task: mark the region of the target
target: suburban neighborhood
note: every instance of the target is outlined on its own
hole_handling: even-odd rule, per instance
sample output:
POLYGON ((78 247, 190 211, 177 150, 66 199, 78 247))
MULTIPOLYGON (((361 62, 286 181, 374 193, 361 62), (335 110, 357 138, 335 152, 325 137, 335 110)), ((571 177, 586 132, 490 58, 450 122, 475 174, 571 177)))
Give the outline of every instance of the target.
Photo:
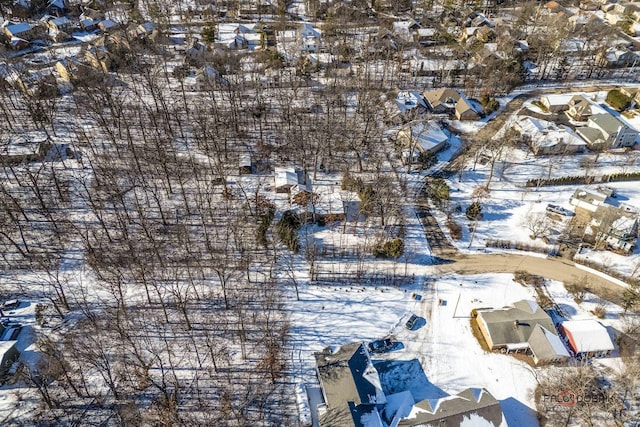
POLYGON ((630 0, 479 2, 404 0, 237 0, 13 0, 0 2, 0 425, 409 427, 436 426, 636 426, 640 421, 640 6, 630 0))

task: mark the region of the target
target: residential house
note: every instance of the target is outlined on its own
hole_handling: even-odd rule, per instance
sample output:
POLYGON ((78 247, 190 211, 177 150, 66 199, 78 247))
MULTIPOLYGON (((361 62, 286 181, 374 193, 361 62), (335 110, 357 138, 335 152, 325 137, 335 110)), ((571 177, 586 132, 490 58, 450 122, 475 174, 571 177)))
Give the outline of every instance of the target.
POLYGON ((14 88, 19 90, 30 97, 39 98, 50 98, 57 95, 57 84, 54 76, 49 70, 31 71, 27 71, 21 74, 12 69, 5 77, 5 81, 14 88))
POLYGON ((574 95, 567 104, 568 108, 565 113, 568 116, 572 119, 578 121, 587 121, 589 117, 597 111, 598 112, 604 111, 598 107, 593 104, 590 100, 586 98, 582 95, 574 95))
POLYGON ((543 325, 537 324, 535 327, 528 340, 530 352, 535 364, 538 365, 554 363, 561 363, 567 361, 570 357, 570 355, 561 339, 556 333, 546 329, 543 325))
POLYGON ((48 14, 60 17, 64 15, 68 10, 68 4, 67 0, 49 0, 46 10, 48 14))
POLYGON ((635 87, 623 86, 624 87, 620 87, 620 92, 632 99, 636 104, 640 104, 640 91, 639 89, 635 87))
POLYGON ((29 133, 18 136, 12 137, 7 140, 0 143, 0 162, 4 165, 13 165, 43 160, 51 145, 48 136, 43 133, 29 133))
POLYGON ((609 113, 593 114, 588 119, 586 127, 577 128, 576 132, 585 139, 590 147, 613 149, 631 147, 635 145, 639 132, 620 117, 616 117, 609 113))
POLYGON ((504 353, 513 352, 526 352, 532 354, 537 363, 547 363, 565 360, 568 356, 564 347, 558 346, 556 329, 550 316, 533 300, 522 300, 514 303, 510 306, 499 309, 480 309, 475 312, 475 320, 488 347, 492 350, 499 350, 504 353))
POLYGON ((321 37, 322 33, 319 29, 314 27, 310 24, 304 23, 299 31, 299 40, 302 50, 311 53, 316 53, 320 51, 321 47, 321 37))
POLYGON ((571 320, 562 322, 559 327, 560 332, 565 338, 568 345, 576 357, 584 358, 599 357, 603 357, 609 355, 615 348, 606 328, 598 322, 594 320, 589 319, 587 320, 571 320))
POLYGON ((414 32, 421 28, 421 25, 415 20, 412 19, 407 21, 397 21, 393 23, 393 34, 405 42, 412 42, 414 32))
POLYGON ((195 75, 194 79, 195 85, 195 89, 201 91, 213 88, 220 80, 220 76, 217 70, 213 66, 209 65, 205 65, 197 69, 195 75))
POLYGON ((614 193, 612 189, 604 186, 600 186, 594 189, 586 188, 577 189, 570 199, 570 204, 577 208, 585 210, 591 213, 596 212, 597 208, 605 203, 610 204, 612 203, 611 198, 613 197, 614 193))
POLYGON ((136 26, 135 24, 129 24, 127 31, 128 36, 132 39, 138 39, 138 40, 155 42, 160 34, 158 27, 154 22, 148 21, 143 23, 136 26))
POLYGON ((85 59, 94 69, 107 73, 114 70, 114 64, 108 51, 105 47, 101 46, 96 47, 92 46, 93 47, 88 48, 85 54, 85 59))
POLYGON ((119 29, 121 25, 120 23, 110 19, 106 19, 101 21, 97 24, 97 25, 99 29, 103 32, 107 32, 112 30, 119 29))
POLYGON ((628 254, 632 252, 636 245, 638 240, 638 214, 630 206, 623 206, 601 205, 597 207, 590 224, 592 230, 595 230, 595 238, 596 246, 604 245, 618 251, 628 254))
POLYGON ((426 103, 424 99, 419 92, 415 91, 399 91, 399 92, 396 98, 396 103, 399 110, 403 114, 409 111, 426 111, 428 108, 426 103))
POLYGON ((540 98, 540 102, 548 111, 552 113, 556 113, 564 111, 568 109, 567 100, 566 96, 562 95, 545 95, 540 98))
POLYGON ((55 68, 60 77, 67 82, 71 82, 77 76, 81 73, 85 73, 87 70, 87 66, 79 61, 74 57, 70 57, 59 60, 55 63, 55 68))
POLYGON ((253 163, 251 158, 251 154, 248 152, 246 152, 239 155, 239 174, 242 175, 248 175, 252 174, 254 169, 253 167, 253 163))
POLYGON ((454 114, 458 120, 479 120, 479 114, 473 106, 463 94, 457 90, 449 88, 440 88, 440 89, 424 92, 423 95, 430 109, 435 113, 439 113, 454 114))
POLYGON ((616 46, 608 48, 605 52, 598 54, 596 58, 600 64, 610 67, 627 67, 636 65, 640 61, 640 57, 628 47, 624 46, 616 46))
POLYGON ((10 24, 4 27, 4 32, 7 37, 12 38, 17 38, 29 41, 33 40, 35 38, 39 37, 42 33, 41 29, 36 25, 32 25, 27 22, 20 22, 22 23, 10 24))
POLYGON ((445 146, 449 138, 435 122, 416 121, 409 123, 401 128, 397 135, 396 142, 403 150, 402 156, 405 163, 417 161, 422 153, 430 153, 434 154, 442 150, 445 146))
POLYGON ((301 169, 293 167, 275 167, 275 193, 293 193, 295 189, 311 191, 311 181, 306 172, 301 169))
POLYGON ((584 151, 587 143, 568 127, 563 125, 558 125, 552 122, 528 116, 518 116, 513 125, 514 129, 519 132, 523 139, 529 146, 535 155, 571 154, 584 151))
POLYGON ((379 374, 364 343, 353 343, 341 347, 334 351, 329 348, 315 354, 318 375, 324 400, 317 408, 320 427, 341 427, 386 426, 411 427, 426 426, 463 425, 465 421, 474 420, 476 424, 486 426, 498 426, 505 422, 499 402, 485 389, 469 388, 456 395, 415 400, 411 390, 395 390, 391 393, 386 394, 379 374))
POLYGON ((633 207, 618 201, 614 192, 610 187, 600 186, 594 189, 584 188, 576 190, 570 200, 570 204, 576 206, 576 212, 579 208, 590 217, 589 227, 585 228, 585 235, 583 239, 597 248, 606 247, 626 254, 631 253, 637 244, 639 227, 637 210, 633 207))
POLYGON ((414 34, 414 41, 416 41, 421 45, 426 47, 436 45, 439 41, 439 36, 437 30, 434 28, 418 28, 414 34))
POLYGON ((10 369, 13 364, 19 357, 20 353, 16 347, 17 341, 14 340, 10 341, 0 341, 0 382, 5 380, 10 369))
POLYGON ((71 31, 74 24, 70 19, 65 16, 57 18, 51 19, 47 21, 47 26, 52 30, 64 32, 68 33, 71 31))
POLYGON ((261 34, 256 31, 256 24, 221 23, 218 27, 218 32, 215 44, 226 48, 235 50, 240 49, 247 49, 252 50, 260 47, 262 38, 261 34))
POLYGON ((98 29, 98 25, 100 21, 97 21, 90 18, 81 18, 79 21, 79 25, 82 30, 87 31, 93 31, 97 29, 98 29))

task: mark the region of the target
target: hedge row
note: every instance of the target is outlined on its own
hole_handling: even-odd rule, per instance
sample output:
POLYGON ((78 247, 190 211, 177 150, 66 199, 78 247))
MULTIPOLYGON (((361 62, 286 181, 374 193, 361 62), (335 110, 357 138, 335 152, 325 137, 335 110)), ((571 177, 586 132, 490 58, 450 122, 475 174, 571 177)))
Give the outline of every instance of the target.
POLYGON ((526 251, 539 253, 551 255, 555 255, 557 251, 556 247, 542 246, 525 242, 515 241, 500 239, 487 239, 484 246, 489 247, 503 249, 513 249, 521 251, 526 251))
POLYGON ((631 172, 627 173, 617 173, 609 175, 603 175, 602 180, 604 182, 628 181, 632 181, 640 179, 640 172, 631 172))
POLYGON ((591 176, 564 176, 566 177, 561 177, 549 179, 531 179, 526 182, 526 187, 554 186, 559 185, 592 184, 595 180, 595 178, 591 176))

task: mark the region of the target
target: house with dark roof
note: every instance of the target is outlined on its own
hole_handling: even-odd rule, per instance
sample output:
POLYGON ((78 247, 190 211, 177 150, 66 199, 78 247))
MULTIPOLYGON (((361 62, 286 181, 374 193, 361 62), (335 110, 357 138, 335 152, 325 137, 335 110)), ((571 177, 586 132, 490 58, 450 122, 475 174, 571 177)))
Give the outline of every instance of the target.
POLYGON ((440 89, 424 92, 423 95, 429 107, 434 113, 449 114, 455 115, 458 120, 478 120, 480 116, 473 106, 463 94, 455 89, 447 88, 440 88, 440 89))
POLYGON ((361 421, 362 416, 369 416, 378 420, 381 426, 380 411, 386 402, 386 397, 382 390, 379 374, 373 364, 366 346, 362 343, 353 343, 341 347, 338 351, 332 352, 330 348, 315 354, 317 365, 317 372, 325 402, 324 407, 319 408, 320 426, 327 427, 365 426, 361 421))
POLYGON ((531 354, 537 363, 547 363, 565 360, 568 355, 564 346, 558 346, 556 329, 551 318, 534 300, 522 300, 514 303, 510 306, 497 309, 486 309, 478 310, 475 314, 475 320, 490 350, 498 350, 504 353, 515 352, 525 352, 531 354))
POLYGON ((589 146, 603 146, 608 149, 631 147, 635 145, 639 132, 621 118, 616 117, 609 113, 591 115, 588 119, 586 127, 577 128, 575 132, 583 137, 589 146))
POLYGON ((335 350, 328 348, 316 354, 317 370, 325 403, 318 407, 320 427, 383 427, 390 426, 407 427, 440 426, 459 426, 469 422, 474 425, 497 426, 504 424, 504 416, 499 402, 485 388, 469 388, 455 395, 441 395, 416 401, 410 389, 397 391, 385 395, 384 388, 366 345, 362 343, 352 343, 335 350))

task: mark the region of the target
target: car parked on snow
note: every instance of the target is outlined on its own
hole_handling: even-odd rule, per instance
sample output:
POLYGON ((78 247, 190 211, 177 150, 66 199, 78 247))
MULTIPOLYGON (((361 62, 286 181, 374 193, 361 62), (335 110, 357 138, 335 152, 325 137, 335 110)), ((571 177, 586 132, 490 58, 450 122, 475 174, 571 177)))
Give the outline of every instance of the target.
POLYGON ((394 344, 390 338, 385 338, 373 341, 368 344, 368 348, 370 353, 383 353, 389 351, 393 348, 394 344))
POLYGON ((418 315, 412 314, 405 324, 406 329, 411 330, 413 330, 417 324, 419 319, 418 315))
POLYGON ((546 208, 547 212, 555 213, 560 215, 567 216, 572 216, 572 212, 560 206, 552 204, 548 204, 546 208))

